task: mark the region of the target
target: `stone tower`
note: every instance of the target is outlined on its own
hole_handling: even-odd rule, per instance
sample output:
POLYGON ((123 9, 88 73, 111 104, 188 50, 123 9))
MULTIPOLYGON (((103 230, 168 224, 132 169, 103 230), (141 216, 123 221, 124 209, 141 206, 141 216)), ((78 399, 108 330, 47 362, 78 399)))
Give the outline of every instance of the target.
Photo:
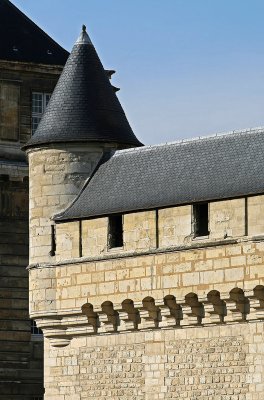
POLYGON ((35 134, 24 148, 28 155, 30 176, 29 203, 30 245, 30 264, 51 262, 56 248, 55 227, 51 221, 52 216, 67 207, 75 198, 80 191, 84 183, 91 175, 97 164, 104 153, 113 149, 141 146, 130 126, 115 93, 115 89, 111 84, 84 26, 83 30, 75 44, 52 96, 48 107, 35 134))

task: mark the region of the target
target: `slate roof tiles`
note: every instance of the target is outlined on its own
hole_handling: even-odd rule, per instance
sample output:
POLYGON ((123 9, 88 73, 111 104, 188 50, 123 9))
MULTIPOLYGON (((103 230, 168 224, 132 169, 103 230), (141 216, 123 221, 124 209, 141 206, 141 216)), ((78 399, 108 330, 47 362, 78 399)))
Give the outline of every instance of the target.
POLYGON ((40 64, 57 65, 64 65, 68 57, 69 53, 58 44, 8 0, 0 0, 0 59, 10 61, 28 62, 40 64))
POLYGON ((83 31, 74 46, 52 95, 50 101, 35 133, 24 148, 58 142, 92 142, 117 143, 121 148, 128 145, 133 147, 142 145, 134 134, 130 126, 120 103, 110 82, 93 45, 85 30, 83 31))
POLYGON ((96 172, 86 185, 73 204, 63 212, 55 217, 56 220, 65 220, 86 218, 110 214, 149 209, 207 201, 231 198, 264 192, 264 127, 252 130, 244 131, 238 131, 234 133, 155 146, 147 146, 139 148, 117 151, 111 155, 102 159, 96 172))

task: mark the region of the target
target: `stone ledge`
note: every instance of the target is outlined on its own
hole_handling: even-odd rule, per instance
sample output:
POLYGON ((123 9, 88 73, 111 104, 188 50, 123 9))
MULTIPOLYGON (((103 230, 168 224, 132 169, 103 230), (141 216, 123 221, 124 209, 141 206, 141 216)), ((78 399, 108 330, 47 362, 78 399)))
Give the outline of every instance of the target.
MULTIPOLYGON (((145 256, 159 254, 164 254, 174 252, 186 251, 205 248, 216 247, 241 243, 243 242, 247 243, 248 242, 254 241, 254 238, 249 238, 227 239, 221 240, 200 242, 198 243, 194 241, 191 245, 181 246, 175 246, 164 248, 150 249, 152 250, 137 252, 127 252, 123 251, 119 253, 112 253, 97 257, 86 257, 74 258, 67 260, 51 263, 42 263, 44 264, 35 263, 29 264, 28 269, 44 268, 62 266, 71 264, 75 264, 87 262, 102 261, 104 260, 117 259, 145 256)), ((264 236, 262 236, 262 240, 264 241, 264 236)), ((259 238, 258 241, 262 241, 259 238)))
POLYGON ((137 303, 125 298, 121 304, 114 304, 109 301, 104 302, 101 306, 95 307, 90 303, 84 304, 80 310, 66 310, 62 313, 58 314, 54 311, 48 314, 42 315, 38 313, 31 314, 32 318, 36 319, 37 326, 43 330, 44 336, 51 340, 51 345, 60 347, 67 346, 73 337, 101 334, 113 334, 131 331, 175 328, 179 329, 197 327, 203 327, 211 325, 224 325, 238 323, 245 323, 264 320, 264 286, 259 285, 252 290, 243 290, 236 287, 228 293, 220 293, 214 289, 201 297, 194 293, 189 293, 185 297, 176 299, 174 295, 168 295, 161 299, 155 299, 151 297, 146 297, 137 303))

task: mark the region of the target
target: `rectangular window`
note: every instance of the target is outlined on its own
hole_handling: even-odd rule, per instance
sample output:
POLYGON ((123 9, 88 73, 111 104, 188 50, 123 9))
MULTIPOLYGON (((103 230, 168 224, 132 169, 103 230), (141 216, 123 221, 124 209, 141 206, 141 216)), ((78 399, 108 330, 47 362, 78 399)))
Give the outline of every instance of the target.
POLYGON ((32 319, 31 320, 31 334, 34 335, 39 335, 43 336, 43 333, 41 329, 36 326, 36 322, 32 319))
POLYGON ((0 138, 4 140, 13 140, 17 141, 19 136, 19 107, 20 91, 20 87, 18 84, 10 83, 0 83, 0 138))
POLYGON ((199 203, 201 204, 197 204, 193 205, 193 209, 194 227, 194 233, 195 237, 206 236, 210 235, 209 234, 208 225, 208 203, 199 203))
POLYGON ((109 248, 112 248, 123 247, 123 216, 121 215, 113 215, 109 217, 109 248))
POLYGON ((37 128, 43 114, 44 113, 50 99, 51 95, 52 94, 47 93, 33 92, 32 95, 32 134, 34 134, 37 128))

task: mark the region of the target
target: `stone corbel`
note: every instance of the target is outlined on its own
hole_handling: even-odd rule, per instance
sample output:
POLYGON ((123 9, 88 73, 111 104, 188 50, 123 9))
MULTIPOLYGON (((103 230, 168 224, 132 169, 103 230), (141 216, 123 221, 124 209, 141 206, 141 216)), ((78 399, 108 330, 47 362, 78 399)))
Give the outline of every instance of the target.
POLYGON ((180 306, 176 302, 175 296, 169 295, 164 298, 164 300, 156 301, 155 304, 159 307, 160 311, 161 318, 161 322, 159 323, 159 327, 180 327, 180 322, 182 319, 182 310, 180 306))
POLYGON ((135 308, 133 301, 128 299, 122 302, 121 309, 118 307, 119 308, 118 313, 119 315, 120 325, 118 328, 119 331, 134 330, 136 330, 140 321, 140 317, 139 312, 137 308, 135 308))
POLYGON ((114 310, 113 305, 112 303, 107 301, 103 303, 101 307, 101 311, 97 312, 99 320, 99 325, 98 332, 101 333, 110 333, 115 332, 117 331, 118 321, 118 315, 117 311, 114 310))
POLYGON ((98 313, 96 313, 93 309, 93 305, 89 303, 87 303, 82 306, 82 314, 84 314, 88 320, 88 324, 92 327, 93 332, 96 333, 98 329, 99 323, 98 313))
POLYGON ((140 318, 141 321, 138 327, 141 329, 156 328, 159 326, 159 322, 161 321, 160 309, 155 304, 155 300, 151 297, 146 297, 142 302, 142 306, 138 307, 140 318))
POLYGON ((249 301, 250 308, 250 312, 247 319, 250 320, 264 319, 264 287, 259 285, 254 289, 245 291, 245 293, 249 301))
POLYGON ((203 325, 212 324, 216 324, 223 323, 225 317, 227 313, 226 309, 226 305, 224 301, 220 299, 220 293, 217 291, 211 291, 207 295, 203 296, 199 296, 199 300, 202 304, 203 303, 205 315, 202 321, 203 325))
POLYGON ((247 297, 245 297, 243 290, 238 288, 236 288, 232 290, 231 291, 228 297, 228 295, 224 295, 223 298, 226 304, 227 314, 225 318, 225 322, 228 323, 239 322, 243 322, 247 320, 247 316, 249 313, 250 309, 249 305, 249 301, 247 297))
POLYGON ((194 326, 201 325, 203 317, 204 317, 204 308, 202 303, 198 301, 198 298, 196 294, 192 293, 186 295, 184 304, 181 305, 182 308, 183 318, 181 322, 181 326, 186 326, 190 325, 194 326))

